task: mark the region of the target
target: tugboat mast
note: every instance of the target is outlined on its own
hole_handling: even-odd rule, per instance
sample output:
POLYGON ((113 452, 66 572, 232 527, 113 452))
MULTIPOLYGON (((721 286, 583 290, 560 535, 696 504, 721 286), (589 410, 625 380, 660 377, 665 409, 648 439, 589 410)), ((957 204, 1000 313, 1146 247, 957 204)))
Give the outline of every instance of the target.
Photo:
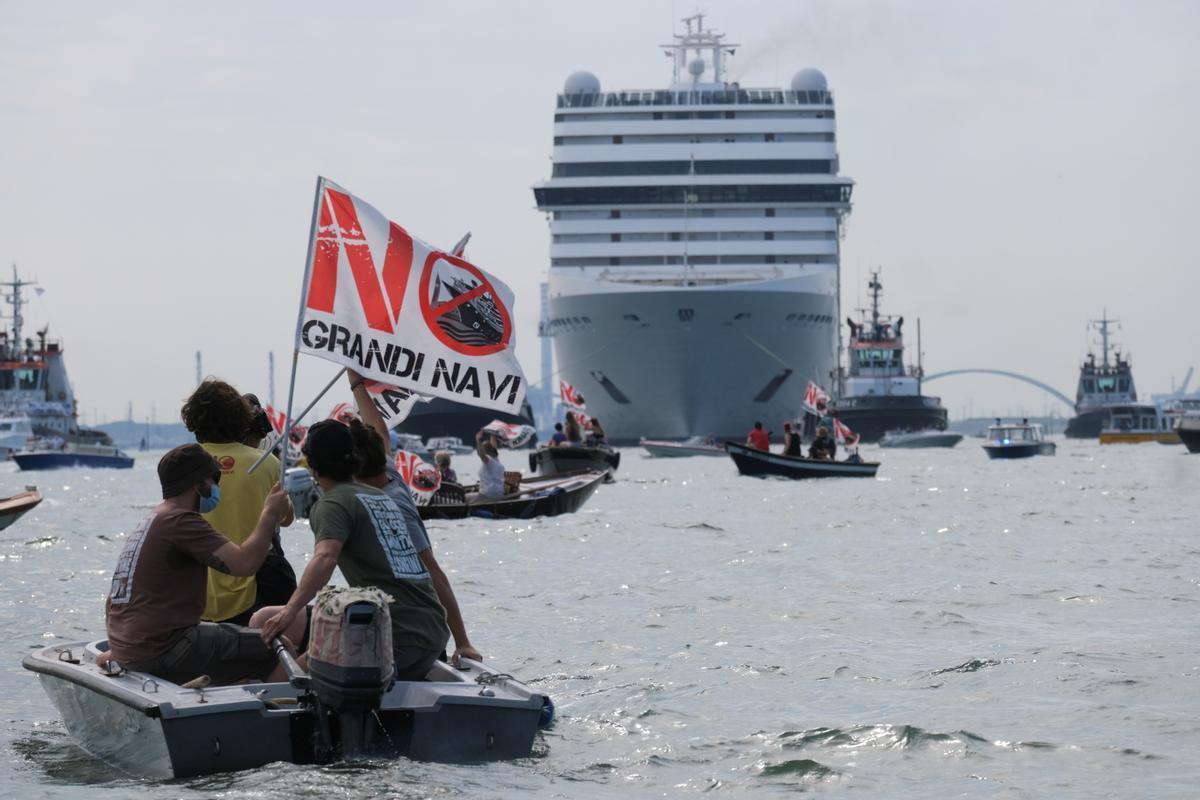
POLYGON ((13 307, 11 318, 13 322, 13 337, 12 346, 16 352, 20 351, 22 339, 21 334, 23 323, 22 307, 28 301, 22 298, 21 291, 23 287, 36 285, 36 281, 22 281, 18 278, 16 264, 12 265, 13 273, 13 280, 9 282, 0 282, 0 286, 10 290, 4 297, 6 302, 13 307))
POLYGON ((1096 328, 1101 334, 1102 356, 1102 365, 1106 370, 1110 365, 1109 358, 1109 354, 1111 347, 1109 343, 1109 325, 1113 323, 1119 323, 1119 319, 1111 319, 1107 318, 1107 311, 1104 309, 1101 320, 1091 320, 1090 324, 1096 328))

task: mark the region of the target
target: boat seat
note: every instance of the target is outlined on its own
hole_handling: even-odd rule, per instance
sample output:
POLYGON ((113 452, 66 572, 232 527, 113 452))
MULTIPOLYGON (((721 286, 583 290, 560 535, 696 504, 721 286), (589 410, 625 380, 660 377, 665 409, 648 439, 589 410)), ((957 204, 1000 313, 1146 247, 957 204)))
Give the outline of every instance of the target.
POLYGON ((462 504, 466 502, 466 491, 462 485, 455 483, 443 481, 440 486, 431 499, 431 505, 445 505, 462 504))

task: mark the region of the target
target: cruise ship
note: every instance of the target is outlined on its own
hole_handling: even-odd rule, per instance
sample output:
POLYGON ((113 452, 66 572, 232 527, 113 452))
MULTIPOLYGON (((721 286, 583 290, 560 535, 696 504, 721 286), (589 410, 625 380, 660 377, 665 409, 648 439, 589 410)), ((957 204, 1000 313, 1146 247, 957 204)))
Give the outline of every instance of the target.
POLYGON ((568 76, 554 112, 552 175, 533 188, 538 209, 548 215, 550 228, 549 309, 545 333, 553 337, 558 375, 587 396, 588 413, 600 420, 612 442, 633 443, 640 437, 677 438, 708 434, 741 438, 756 419, 774 431, 799 414, 807 382, 827 380, 837 366, 840 237, 854 182, 839 174, 834 98, 821 71, 801 68, 786 88, 748 88, 726 79, 726 60, 738 47, 704 25, 703 14, 684 19, 685 31, 664 47, 674 69, 671 85, 660 89, 604 91, 596 75, 580 71, 568 76))

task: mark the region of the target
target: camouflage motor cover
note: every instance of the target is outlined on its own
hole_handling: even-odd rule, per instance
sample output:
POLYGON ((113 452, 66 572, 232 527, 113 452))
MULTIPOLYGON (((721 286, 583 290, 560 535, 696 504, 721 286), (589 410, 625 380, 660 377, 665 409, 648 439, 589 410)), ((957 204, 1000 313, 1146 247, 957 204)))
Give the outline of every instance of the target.
POLYGON ((310 642, 308 652, 309 659, 340 667, 374 667, 393 664, 392 635, 388 596, 377 588, 351 588, 329 587, 318 594, 312 616, 310 642), (369 603, 378 609, 371 625, 346 625, 346 610, 355 603, 369 603))

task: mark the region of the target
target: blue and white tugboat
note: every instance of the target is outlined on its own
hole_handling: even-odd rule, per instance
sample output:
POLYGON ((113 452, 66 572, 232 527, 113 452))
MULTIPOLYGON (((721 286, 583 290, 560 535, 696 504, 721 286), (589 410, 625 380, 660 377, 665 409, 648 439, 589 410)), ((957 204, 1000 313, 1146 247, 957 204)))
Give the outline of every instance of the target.
POLYGON ((81 427, 77 422, 76 403, 63 358, 63 349, 60 342, 49 339, 47 326, 36 332, 33 337, 23 337, 23 307, 27 302, 21 291, 34 283, 20 280, 14 267, 12 281, 0 283, 5 302, 11 306, 12 330, 0 330, 0 435, 0 445, 12 451, 12 457, 24 471, 76 466, 129 468, 134 461, 116 448, 107 432, 81 427))
POLYGON ((1041 425, 1028 423, 1027 419, 1019 423, 1002 423, 998 418, 996 423, 988 428, 986 442, 982 445, 990 459, 1011 459, 1031 457, 1037 455, 1053 455, 1057 452, 1055 443, 1046 441, 1041 425))

